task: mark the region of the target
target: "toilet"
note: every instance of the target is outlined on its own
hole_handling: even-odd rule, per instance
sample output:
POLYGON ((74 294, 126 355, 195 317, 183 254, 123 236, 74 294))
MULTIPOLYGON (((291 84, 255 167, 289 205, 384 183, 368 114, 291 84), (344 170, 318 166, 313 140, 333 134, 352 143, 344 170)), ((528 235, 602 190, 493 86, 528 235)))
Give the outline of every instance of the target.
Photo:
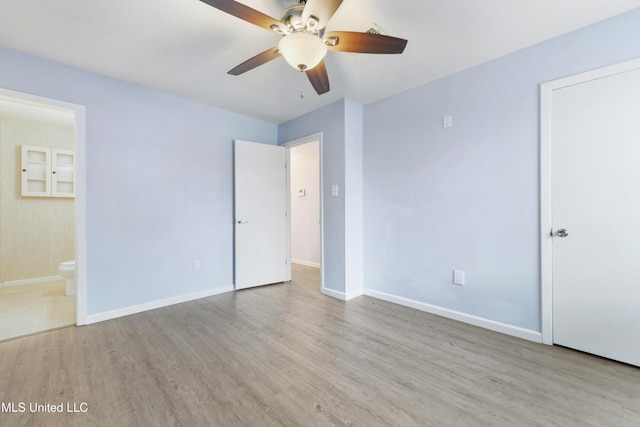
POLYGON ((71 295, 75 295, 77 287, 76 282, 76 278, 75 274, 76 266, 75 260, 68 260, 70 261, 65 261, 59 264, 58 271, 61 276, 65 277, 66 281, 65 295, 69 296, 71 295))

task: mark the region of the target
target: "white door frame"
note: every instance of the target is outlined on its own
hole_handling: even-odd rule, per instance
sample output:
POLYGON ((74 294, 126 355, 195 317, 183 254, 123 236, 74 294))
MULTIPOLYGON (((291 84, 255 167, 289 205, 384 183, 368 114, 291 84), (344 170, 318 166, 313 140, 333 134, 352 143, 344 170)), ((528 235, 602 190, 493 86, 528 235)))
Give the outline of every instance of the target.
POLYGON ((76 241, 75 250, 77 291, 76 296, 76 325, 86 325, 86 319, 86 214, 86 190, 85 186, 86 178, 86 112, 85 106, 58 100, 0 88, 0 99, 15 102, 34 105, 75 114, 75 134, 76 166, 75 177, 76 181, 75 212, 76 241))
POLYGON ((552 105, 552 99, 553 91, 574 85, 634 70, 640 68, 640 59, 636 59, 609 66, 545 83, 540 86, 540 207, 540 226, 541 274, 541 322, 542 342, 549 345, 553 345, 553 294, 552 271, 552 240, 551 231, 552 227, 551 184, 551 125, 553 116, 552 105))
POLYGON ((320 243, 320 264, 321 286, 321 291, 325 290, 324 277, 324 237, 323 239, 324 229, 323 186, 323 135, 321 131, 320 132, 281 144, 282 146, 287 148, 287 163, 288 167, 287 182, 287 207, 288 217, 287 226, 288 258, 289 262, 288 275, 288 280, 291 280, 291 191, 290 172, 291 148, 297 146, 307 143, 318 141, 319 145, 319 205, 320 231, 319 235, 320 243))

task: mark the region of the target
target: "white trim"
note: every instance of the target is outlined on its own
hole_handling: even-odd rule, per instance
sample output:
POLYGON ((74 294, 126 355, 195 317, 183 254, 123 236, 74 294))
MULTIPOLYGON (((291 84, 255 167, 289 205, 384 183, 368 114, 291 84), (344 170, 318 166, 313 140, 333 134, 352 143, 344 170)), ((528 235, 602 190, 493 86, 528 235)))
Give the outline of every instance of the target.
POLYGON ((323 286, 321 289, 321 293, 328 296, 344 301, 348 300, 346 298, 346 294, 343 292, 336 291, 332 289, 326 288, 323 286))
POLYGON ((356 290, 348 293, 346 293, 346 301, 359 297, 364 295, 364 288, 361 287, 356 290))
POLYGON ((234 289, 233 285, 230 285, 211 289, 159 300, 100 313, 86 316, 86 324, 96 323, 147 311, 172 305, 199 299, 233 291, 234 289))
POLYGON ((286 281, 292 281, 292 263, 295 261, 291 258, 292 248, 291 239, 292 235, 291 228, 291 209, 291 153, 290 148, 286 147, 286 210, 287 214, 286 229, 286 243, 287 247, 286 251, 287 261, 286 281))
POLYGON ((542 342, 542 337, 540 332, 535 331, 511 325, 453 310, 437 306, 382 292, 370 289, 364 289, 364 295, 394 303, 447 318, 480 327, 497 332, 539 343, 542 342))
POLYGON ((544 83, 540 87, 540 225, 540 247, 541 263, 540 267, 541 285, 541 328, 542 342, 549 345, 553 345, 553 295, 552 272, 552 238, 550 233, 553 226, 552 221, 551 191, 552 187, 551 176, 551 163, 550 150, 551 144, 552 100, 553 91, 567 87, 635 70, 640 68, 640 59, 636 59, 544 83))
POLYGON ((35 105, 47 108, 74 113, 75 117, 75 127, 76 139, 75 143, 76 157, 76 193, 75 202, 76 218, 75 222, 76 230, 76 276, 77 284, 76 307, 76 325, 85 324, 86 312, 86 186, 86 108, 82 105, 11 90, 0 88, 0 99, 35 105))
POLYGON ((322 287, 321 292, 325 295, 344 301, 348 301, 357 297, 364 295, 364 293, 360 291, 352 292, 348 294, 328 288, 322 287))
POLYGON ((292 264, 297 264, 306 266, 311 267, 318 268, 322 267, 320 263, 310 261, 295 259, 292 258, 291 261, 292 264))
MULTIPOLYGON (((323 133, 319 132, 298 139, 283 143, 280 145, 287 148, 287 164, 290 165, 290 148, 307 143, 318 141, 319 147, 319 193, 320 215, 320 232, 319 236, 320 240, 320 271, 321 291, 323 294, 330 295, 325 293, 324 270, 325 249, 324 242, 324 195, 323 190, 324 186, 323 161, 323 133)), ((291 209, 291 202, 290 173, 287 174, 287 185, 288 189, 287 193, 288 213, 291 209)), ((291 216, 289 215, 288 227, 289 257, 290 261, 289 266, 295 261, 290 259, 291 253, 291 216)), ((291 277, 291 272, 289 268, 289 281, 291 277)), ((331 293, 336 291, 329 290, 331 293)), ((342 299, 344 298, 336 297, 342 299)))
POLYGON ((75 273, 77 286, 76 297, 76 325, 82 325, 86 324, 87 309, 87 243, 86 226, 87 188, 86 184, 87 180, 86 159, 86 111, 84 106, 79 106, 76 111, 76 195, 75 199, 76 219, 76 253, 75 257, 76 265, 76 271, 75 273))
POLYGON ((551 188, 550 139, 551 89, 549 84, 542 84, 540 91, 540 209, 540 240, 541 314, 542 343, 549 345, 553 345, 552 332, 552 257, 551 218, 551 188))
POLYGON ((0 287, 10 287, 28 285, 43 283, 63 280, 67 280, 63 276, 59 275, 54 275, 50 276, 44 276, 33 278, 23 279, 8 281, 0 283, 0 287))

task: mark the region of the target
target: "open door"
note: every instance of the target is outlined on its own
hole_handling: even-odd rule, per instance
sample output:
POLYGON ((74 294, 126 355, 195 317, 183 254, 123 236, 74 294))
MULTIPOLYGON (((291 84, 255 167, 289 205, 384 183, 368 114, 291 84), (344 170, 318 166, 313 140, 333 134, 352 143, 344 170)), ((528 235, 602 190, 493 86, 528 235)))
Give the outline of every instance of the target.
POLYGON ((234 143, 234 170, 235 192, 234 196, 235 260, 235 290, 286 281, 288 265, 287 218, 287 187, 286 148, 278 146, 237 140, 234 143))

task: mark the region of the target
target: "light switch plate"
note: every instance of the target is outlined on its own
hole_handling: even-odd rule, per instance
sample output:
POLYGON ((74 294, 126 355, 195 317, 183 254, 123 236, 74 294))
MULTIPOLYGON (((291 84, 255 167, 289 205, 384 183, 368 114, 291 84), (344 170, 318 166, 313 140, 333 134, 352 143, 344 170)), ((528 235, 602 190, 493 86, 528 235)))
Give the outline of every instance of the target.
POLYGON ((331 186, 331 193, 332 197, 337 197, 339 194, 339 189, 337 184, 335 184, 331 186))
POLYGON ((465 283, 465 272, 460 270, 454 270, 453 273, 453 284, 463 286, 465 283))

